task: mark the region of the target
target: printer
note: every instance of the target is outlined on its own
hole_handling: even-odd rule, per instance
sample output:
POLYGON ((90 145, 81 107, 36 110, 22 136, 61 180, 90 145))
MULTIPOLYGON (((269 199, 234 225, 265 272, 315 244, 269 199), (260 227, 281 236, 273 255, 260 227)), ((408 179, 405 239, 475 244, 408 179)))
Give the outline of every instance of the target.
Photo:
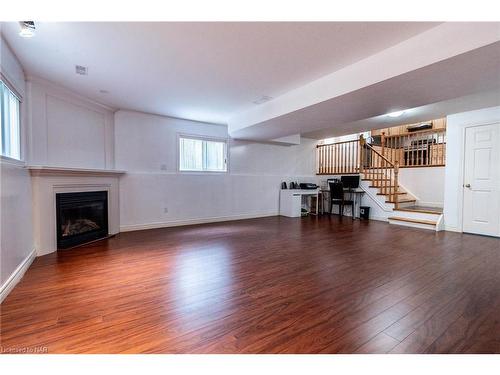
POLYGON ((299 183, 300 189, 309 190, 313 190, 319 188, 319 186, 313 183, 299 183))

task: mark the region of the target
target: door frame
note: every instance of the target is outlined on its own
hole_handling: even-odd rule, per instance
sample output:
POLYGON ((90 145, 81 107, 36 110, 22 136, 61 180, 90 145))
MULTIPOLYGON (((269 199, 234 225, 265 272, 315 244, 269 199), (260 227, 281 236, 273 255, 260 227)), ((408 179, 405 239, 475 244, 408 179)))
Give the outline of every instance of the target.
POLYGON ((463 233, 463 185, 465 165, 465 128, 483 125, 492 125, 500 122, 500 105, 494 105, 494 106, 463 112, 451 114, 447 116, 447 126, 446 135, 447 139, 446 152, 444 204, 444 230, 449 231, 463 233))
POLYGON ((492 125, 498 125, 500 133, 500 119, 498 120, 476 123, 470 123, 467 125, 462 126, 462 130, 461 137, 462 135, 461 150, 461 154, 462 156, 459 161, 460 162, 459 169, 459 178, 460 182, 461 194, 459 194, 458 210, 460 217, 459 221, 460 227, 460 232, 464 233, 463 229, 464 217, 464 197, 465 191, 464 187, 465 181, 465 172, 466 144, 466 133, 467 129, 472 128, 483 126, 492 125))

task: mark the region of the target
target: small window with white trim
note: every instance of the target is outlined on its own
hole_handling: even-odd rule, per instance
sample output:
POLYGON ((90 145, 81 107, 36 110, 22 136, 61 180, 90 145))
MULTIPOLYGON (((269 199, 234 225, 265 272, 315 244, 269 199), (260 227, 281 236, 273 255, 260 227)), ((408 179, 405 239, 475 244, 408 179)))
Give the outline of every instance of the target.
POLYGON ((10 90, 8 86, 2 81, 0 81, 0 122, 1 126, 0 131, 0 141, 1 155, 4 156, 15 159, 20 160, 21 156, 20 149, 20 101, 14 92, 10 90))
POLYGON ((179 171, 194 172, 227 172, 227 141, 224 139, 218 139, 180 135, 179 138, 179 171))

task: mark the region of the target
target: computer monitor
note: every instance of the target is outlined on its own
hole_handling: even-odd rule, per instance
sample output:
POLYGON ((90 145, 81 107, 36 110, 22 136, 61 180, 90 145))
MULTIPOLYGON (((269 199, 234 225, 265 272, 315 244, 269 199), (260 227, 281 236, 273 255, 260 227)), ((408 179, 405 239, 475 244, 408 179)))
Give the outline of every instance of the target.
POLYGON ((341 181, 343 185, 344 188, 353 189, 357 188, 359 187, 360 177, 359 175, 349 175, 345 176, 341 176, 341 181))

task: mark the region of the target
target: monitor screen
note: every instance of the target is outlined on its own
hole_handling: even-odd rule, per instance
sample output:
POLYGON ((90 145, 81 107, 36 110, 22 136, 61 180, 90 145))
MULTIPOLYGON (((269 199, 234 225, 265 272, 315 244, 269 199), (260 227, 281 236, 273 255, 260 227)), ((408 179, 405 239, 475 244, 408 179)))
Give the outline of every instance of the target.
POLYGON ((341 176, 341 181, 343 185, 344 188, 350 188, 352 189, 357 188, 359 187, 360 177, 359 175, 349 175, 347 176, 341 176))

